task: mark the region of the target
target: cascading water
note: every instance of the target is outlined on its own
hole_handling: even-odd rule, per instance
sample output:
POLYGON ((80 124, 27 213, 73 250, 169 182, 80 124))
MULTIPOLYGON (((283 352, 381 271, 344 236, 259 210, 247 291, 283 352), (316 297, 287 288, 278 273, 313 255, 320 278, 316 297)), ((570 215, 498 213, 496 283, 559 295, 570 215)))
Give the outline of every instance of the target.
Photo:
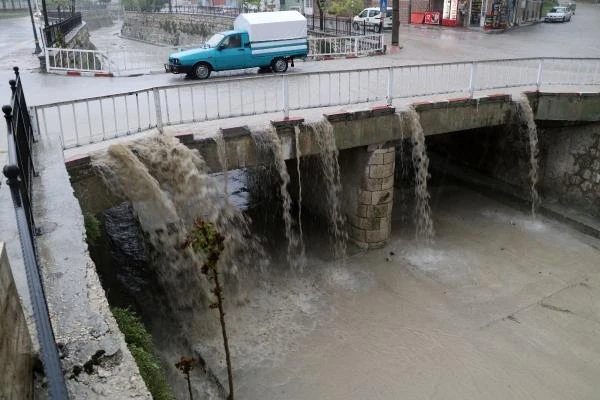
POLYGON ((223 136, 223 130, 219 129, 216 136, 215 135, 214 140, 217 146, 217 153, 223 176, 223 191, 227 196, 228 192, 228 172, 227 151, 225 143, 223 136))
POLYGON ((332 125, 327 119, 323 119, 309 125, 314 133, 314 138, 320 150, 320 157, 323 168, 323 172, 325 180, 326 196, 328 207, 328 215, 330 230, 335 240, 334 247, 334 257, 342 262, 346 258, 347 246, 347 234, 344 228, 345 220, 344 216, 341 210, 341 203, 340 199, 342 189, 339 164, 338 159, 339 153, 336 144, 332 125))
POLYGON ((303 241, 302 214, 302 202, 301 169, 301 152, 299 138, 300 132, 300 128, 297 124, 294 127, 294 132, 296 155, 296 162, 298 181, 298 192, 297 201, 298 215, 297 219, 298 223, 299 241, 300 239, 299 247, 302 254, 299 255, 301 260, 305 260, 305 249, 303 241))
POLYGON ((539 196, 537 191, 538 171, 538 156, 539 150, 538 143, 537 128, 535 123, 533 111, 528 100, 527 96, 523 94, 516 100, 517 112, 517 120, 519 124, 525 124, 529 148, 529 152, 530 170, 529 175, 530 179, 531 213, 533 218, 536 219, 536 210, 539 203, 539 196))
POLYGON ((225 238, 225 249, 219 261, 225 288, 233 295, 239 287, 239 280, 244 278, 249 269, 238 267, 255 265, 254 260, 265 260, 261 247, 251 237, 245 217, 233 207, 219 189, 217 181, 207 174, 205 164, 198 152, 189 149, 173 137, 157 136, 127 144, 112 145, 106 153, 94 156, 92 162, 111 190, 121 197, 130 201, 141 226, 154 250, 153 264, 158 278, 162 285, 168 303, 162 311, 177 318, 183 329, 183 335, 191 336, 197 333, 207 332, 216 327, 216 317, 208 319, 204 316, 213 300, 209 284, 200 271, 201 260, 194 252, 182 250, 183 240, 197 217, 213 222, 225 238))
POLYGON ((408 126, 411 132, 412 148, 412 159, 415 172, 415 184, 416 206, 415 214, 416 224, 416 236, 418 239, 431 240, 434 234, 433 222, 431 218, 431 211, 429 202, 430 198, 427 185, 429 161, 426 150, 424 131, 421 125, 419 115, 413 107, 409 107, 406 113, 408 126))
POLYGON ((273 162, 280 179, 280 193, 282 201, 283 217, 286 238, 288 242, 287 251, 287 258, 289 265, 295 268, 302 268, 304 261, 295 256, 303 251, 299 251, 301 242, 293 228, 294 222, 291 213, 291 207, 292 203, 288 188, 290 181, 290 177, 286 166, 280 139, 274 127, 270 126, 265 132, 251 133, 259 152, 269 151, 273 156, 273 162))
POLYGON ((406 164, 405 153, 405 132, 403 120, 401 114, 396 114, 398 125, 400 128, 400 137, 396 144, 396 156, 397 154, 395 172, 395 185, 400 185, 398 206, 400 207, 400 214, 402 217, 402 222, 405 222, 408 214, 408 203, 406 197, 407 197, 404 188, 408 181, 408 169, 406 164))

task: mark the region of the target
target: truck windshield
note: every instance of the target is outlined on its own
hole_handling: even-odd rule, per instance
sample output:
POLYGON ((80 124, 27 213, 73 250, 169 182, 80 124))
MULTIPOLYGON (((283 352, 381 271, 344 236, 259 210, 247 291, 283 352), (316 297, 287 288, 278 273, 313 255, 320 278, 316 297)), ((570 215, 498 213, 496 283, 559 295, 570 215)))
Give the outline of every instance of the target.
POLYGON ((207 40, 205 44, 209 47, 216 47, 221 41, 224 37, 225 36, 219 33, 215 33, 211 38, 207 40))

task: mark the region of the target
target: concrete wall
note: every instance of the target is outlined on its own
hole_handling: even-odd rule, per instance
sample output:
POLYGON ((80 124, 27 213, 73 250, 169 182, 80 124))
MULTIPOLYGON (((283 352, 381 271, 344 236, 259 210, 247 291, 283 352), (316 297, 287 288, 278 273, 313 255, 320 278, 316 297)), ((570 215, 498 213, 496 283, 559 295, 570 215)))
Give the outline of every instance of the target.
POLYGON ((232 29, 234 18, 227 16, 204 15, 198 14, 164 14, 125 12, 121 33, 125 37, 157 44, 162 44, 178 46, 198 44, 204 42, 206 38, 217 32, 232 29))
POLYGON ((0 242, 0 321, 0 366, 0 399, 11 399, 18 400, 31 399, 33 395, 32 389, 33 375, 33 362, 34 358, 31 340, 24 314, 3 242, 0 242))

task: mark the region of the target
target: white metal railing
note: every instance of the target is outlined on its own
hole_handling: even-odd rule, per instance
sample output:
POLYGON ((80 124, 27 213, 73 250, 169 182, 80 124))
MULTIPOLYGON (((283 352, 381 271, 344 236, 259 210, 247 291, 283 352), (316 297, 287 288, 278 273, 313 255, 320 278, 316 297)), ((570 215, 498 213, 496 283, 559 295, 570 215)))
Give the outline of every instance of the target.
POLYGON ((456 94, 473 96, 474 92, 504 88, 566 86, 600 86, 600 58, 575 59, 553 58, 497 60, 402 66, 314 73, 278 74, 248 78, 234 78, 216 79, 194 83, 161 87, 120 94, 36 106, 32 109, 40 134, 60 136, 64 148, 70 148, 156 128, 161 130, 164 126, 234 117, 280 112, 287 118, 292 110, 375 102, 390 104, 395 99, 441 94, 456 94))
POLYGON ((372 34, 374 35, 335 37, 313 37, 309 38, 309 53, 308 57, 313 58, 317 58, 321 56, 344 56, 351 55, 355 56, 368 55, 378 52, 383 52, 384 46, 383 34, 372 34))
POLYGON ((104 72, 110 72, 110 63, 107 58, 102 52, 95 50, 72 49, 64 48, 58 48, 48 47, 45 52, 47 72, 66 71, 95 72, 101 73, 104 72))
POLYGON ((177 50, 173 48, 157 46, 155 49, 132 53, 127 51, 106 51, 77 49, 55 48, 47 48, 46 55, 46 60, 47 72, 52 73, 57 72, 70 71, 102 73, 112 73, 115 75, 122 75, 127 72, 144 69, 153 70, 164 70, 163 66, 169 55, 177 50))

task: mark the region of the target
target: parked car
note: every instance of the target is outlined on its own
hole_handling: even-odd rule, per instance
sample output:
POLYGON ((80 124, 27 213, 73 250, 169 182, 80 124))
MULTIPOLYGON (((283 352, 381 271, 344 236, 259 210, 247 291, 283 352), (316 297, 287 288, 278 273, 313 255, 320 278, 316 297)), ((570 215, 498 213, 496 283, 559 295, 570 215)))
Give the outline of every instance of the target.
MULTIPOLYGON (((381 21, 382 15, 379 8, 371 7, 373 8, 366 8, 353 18, 353 28, 357 30, 361 29, 365 24, 375 29, 379 26, 381 21)), ((384 19, 383 28, 392 28, 392 8, 388 6, 384 19)))
POLYGON ((571 20, 572 13, 569 7, 563 6, 558 7, 554 7, 549 10, 545 17, 545 22, 553 22, 555 21, 566 22, 571 20))

